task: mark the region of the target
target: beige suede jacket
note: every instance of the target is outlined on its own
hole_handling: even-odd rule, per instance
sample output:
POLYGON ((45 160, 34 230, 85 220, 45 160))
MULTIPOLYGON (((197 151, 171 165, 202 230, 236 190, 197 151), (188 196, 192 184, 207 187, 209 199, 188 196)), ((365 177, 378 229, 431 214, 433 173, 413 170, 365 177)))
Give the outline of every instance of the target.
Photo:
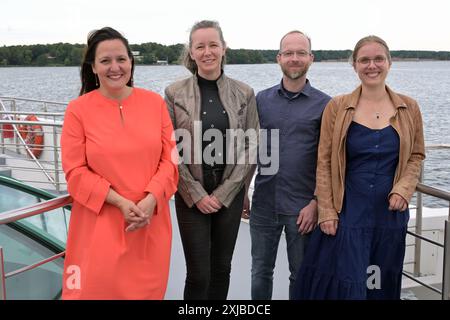
MULTIPOLYGON (((361 94, 361 85, 350 94, 335 97, 329 102, 323 114, 318 152, 316 191, 318 199, 319 223, 329 220, 337 220, 342 208, 345 186, 346 158, 346 138, 348 129, 352 121, 354 112, 361 94)), ((404 95, 398 94, 386 86, 388 93, 396 108, 396 113, 389 121, 400 137, 399 161, 396 169, 393 187, 390 194, 397 193, 409 202, 417 185, 422 162, 425 158, 425 152, 422 119, 419 107, 416 101, 404 95)))
MULTIPOLYGON (((201 96, 196 75, 176 82, 165 88, 165 98, 175 131, 182 129, 188 130, 192 136, 190 149, 191 159, 195 158, 194 152, 196 147, 201 153, 201 127, 194 127, 194 121, 200 121, 201 96)), ((257 134, 259 130, 259 122, 257 114, 256 100, 253 89, 244 83, 230 78, 222 74, 217 83, 220 99, 228 115, 230 129, 254 129, 257 134)), ((221 183, 212 194, 227 208, 232 202, 234 198, 244 185, 245 179, 251 168, 251 164, 256 163, 256 153, 257 141, 246 141, 244 150, 239 154, 236 140, 234 143, 234 164, 226 164, 221 183), (248 154, 252 148, 253 159, 249 159, 248 154), (245 163, 236 159, 242 160, 245 155, 245 163)), ((203 187, 203 172, 201 163, 180 163, 179 168, 180 179, 179 177, 178 191, 187 205, 191 207, 208 194, 203 187)))

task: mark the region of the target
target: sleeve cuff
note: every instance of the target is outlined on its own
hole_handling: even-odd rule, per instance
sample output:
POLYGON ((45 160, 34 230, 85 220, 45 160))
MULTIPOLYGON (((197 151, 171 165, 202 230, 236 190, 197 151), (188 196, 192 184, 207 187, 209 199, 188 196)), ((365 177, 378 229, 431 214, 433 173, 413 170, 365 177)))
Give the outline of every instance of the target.
POLYGON ((93 187, 94 192, 91 193, 89 198, 86 204, 86 207, 98 214, 100 214, 100 212, 106 199, 108 193, 110 188, 110 184, 107 180, 103 179, 99 179, 93 187))
POLYGON ((152 193, 156 200, 158 206, 161 206, 165 199, 164 194, 165 196, 164 188, 156 181, 152 180, 148 185, 145 190, 147 192, 152 193))

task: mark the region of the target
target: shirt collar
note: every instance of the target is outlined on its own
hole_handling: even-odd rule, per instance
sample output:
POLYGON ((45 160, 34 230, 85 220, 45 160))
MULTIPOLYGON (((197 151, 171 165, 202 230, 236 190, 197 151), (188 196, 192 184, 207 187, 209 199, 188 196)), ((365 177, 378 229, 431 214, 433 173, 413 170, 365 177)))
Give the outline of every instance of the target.
MULTIPOLYGON (((302 90, 291 98, 289 99, 295 99, 299 97, 300 95, 304 95, 308 98, 311 94, 312 88, 308 79, 306 79, 306 81, 305 85, 302 90)), ((288 97, 286 90, 283 85, 283 81, 281 80, 277 87, 277 92, 281 95, 285 97, 288 97)))

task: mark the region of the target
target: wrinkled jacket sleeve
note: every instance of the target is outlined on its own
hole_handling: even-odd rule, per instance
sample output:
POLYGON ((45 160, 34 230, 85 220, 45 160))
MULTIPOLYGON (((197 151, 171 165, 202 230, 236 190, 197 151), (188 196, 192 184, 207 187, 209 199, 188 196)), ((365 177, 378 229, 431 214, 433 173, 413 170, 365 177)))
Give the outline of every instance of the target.
POLYGON ((320 138, 318 149, 317 169, 316 178, 316 192, 318 199, 318 211, 319 215, 318 222, 319 223, 329 220, 336 220, 339 218, 333 203, 332 180, 331 163, 333 134, 337 107, 335 100, 333 98, 325 108, 322 119, 320 138))
POLYGON ((72 104, 69 104, 65 116, 61 139, 62 159, 62 165, 66 178, 68 191, 75 201, 81 204, 96 213, 99 214, 110 188, 110 183, 104 178, 90 169, 87 162, 86 153, 86 139, 85 132, 81 115, 77 114, 72 104))
POLYGON ((238 156, 238 163, 234 167, 229 177, 222 182, 213 193, 213 194, 224 206, 229 207, 238 193, 244 185, 247 176, 256 162, 259 128, 259 120, 257 110, 256 98, 252 88, 248 94, 247 103, 246 127, 243 129, 253 131, 252 138, 247 141, 246 140, 244 152, 240 154, 240 150, 237 150, 238 156), (242 161, 244 164, 238 164, 242 161))
POLYGON ((396 193, 400 195, 409 203, 417 185, 419 179, 422 162, 425 158, 425 151, 423 127, 421 112, 416 102, 413 106, 414 108, 413 124, 415 127, 411 154, 407 162, 406 168, 400 177, 399 181, 394 185, 392 190, 389 195, 396 193))
POLYGON ((156 199, 158 208, 162 208, 166 206, 167 202, 176 191, 177 189, 178 176, 177 161, 177 153, 172 151, 176 150, 175 142, 173 138, 173 128, 171 120, 164 101, 162 99, 161 114, 161 128, 162 149, 159 164, 155 174, 145 189, 145 191, 153 194, 156 199))
MULTIPOLYGON (((200 182, 195 179, 192 175, 187 165, 181 162, 178 166, 179 174, 179 184, 182 189, 188 192, 194 204, 201 200, 204 197, 208 195, 208 194, 204 189, 200 182)), ((165 99, 170 116, 173 125, 176 130, 176 123, 174 107, 174 100, 173 95, 170 90, 166 87, 165 94, 165 99)))

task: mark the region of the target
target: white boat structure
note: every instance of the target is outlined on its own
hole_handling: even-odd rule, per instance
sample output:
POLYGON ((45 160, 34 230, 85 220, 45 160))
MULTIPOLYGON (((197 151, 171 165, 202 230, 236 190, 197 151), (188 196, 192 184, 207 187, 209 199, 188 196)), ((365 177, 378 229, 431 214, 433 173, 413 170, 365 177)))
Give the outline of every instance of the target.
MULTIPOLYGON (((6 97, 0 97, 0 299, 59 299, 61 295, 61 284, 63 262, 71 199, 67 194, 66 184, 61 166, 60 148, 59 144, 64 114, 66 103, 6 97), (35 145, 29 142, 30 135, 36 134, 36 130, 43 131, 43 142, 35 145), (35 115, 34 121, 25 121, 26 116, 35 115)), ((439 299, 450 300, 450 208, 430 208, 422 206, 422 193, 450 202, 450 192, 420 183, 417 188, 417 205, 410 208, 410 218, 404 269, 402 299, 439 299)), ((250 299, 250 238, 247 221, 242 220, 232 266, 229 299, 250 299)), ((176 224, 173 201, 171 205, 174 235, 170 276, 166 299, 182 299, 182 289, 185 275, 184 258, 176 224)), ((273 299, 288 299, 287 261, 284 241, 280 241, 274 284, 273 299)), ((437 149, 450 149, 450 145, 427 146, 427 153, 437 149)))

